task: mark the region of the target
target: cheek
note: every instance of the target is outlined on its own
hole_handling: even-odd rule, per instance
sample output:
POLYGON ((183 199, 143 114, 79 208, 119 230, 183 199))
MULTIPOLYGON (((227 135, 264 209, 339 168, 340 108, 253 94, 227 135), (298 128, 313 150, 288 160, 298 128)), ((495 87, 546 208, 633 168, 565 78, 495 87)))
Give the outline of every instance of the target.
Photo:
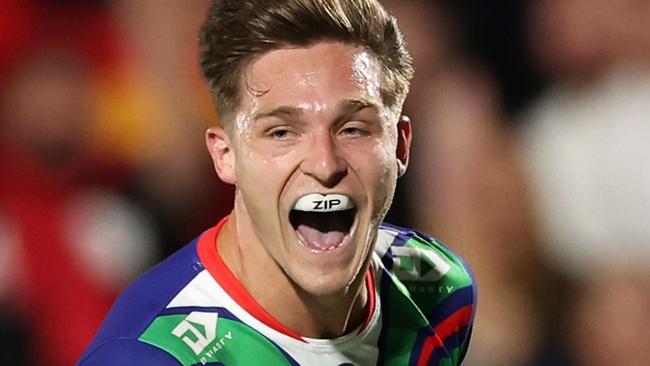
MULTIPOLYGON (((396 148, 396 144, 391 140, 389 141, 385 141, 376 148, 376 154, 380 157, 379 173, 380 177, 378 182, 379 186, 377 187, 378 195, 378 200, 384 200, 386 204, 390 204, 395 190, 398 174, 398 168, 395 154, 396 148)), ((382 210, 386 209, 385 206, 382 210)))
POLYGON ((277 195, 282 192, 287 181, 296 169, 299 162, 300 151, 297 149, 284 154, 273 154, 258 148, 253 149, 249 146, 243 146, 238 150, 237 161, 237 171, 238 181, 242 189, 253 187, 259 191, 260 195, 277 195))
POLYGON ((357 150, 350 154, 350 158, 356 172, 364 182, 366 187, 375 193, 375 199, 383 200, 390 190, 397 176, 397 166, 394 155, 395 146, 391 142, 384 139, 378 139, 362 153, 357 150))
POLYGON ((378 140, 374 150, 374 153, 377 157, 381 169, 381 173, 383 177, 394 175, 396 172, 397 167, 396 162, 396 144, 393 138, 378 140))

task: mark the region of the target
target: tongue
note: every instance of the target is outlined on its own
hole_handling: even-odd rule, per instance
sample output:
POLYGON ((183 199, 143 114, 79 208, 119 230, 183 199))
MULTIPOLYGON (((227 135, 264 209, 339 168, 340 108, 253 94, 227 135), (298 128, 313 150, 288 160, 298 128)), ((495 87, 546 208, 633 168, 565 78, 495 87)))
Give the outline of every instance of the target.
POLYGON ((297 230, 305 240, 308 246, 318 250, 327 250, 333 248, 342 242, 346 233, 341 231, 334 231, 322 232, 317 229, 303 224, 297 226, 297 230))

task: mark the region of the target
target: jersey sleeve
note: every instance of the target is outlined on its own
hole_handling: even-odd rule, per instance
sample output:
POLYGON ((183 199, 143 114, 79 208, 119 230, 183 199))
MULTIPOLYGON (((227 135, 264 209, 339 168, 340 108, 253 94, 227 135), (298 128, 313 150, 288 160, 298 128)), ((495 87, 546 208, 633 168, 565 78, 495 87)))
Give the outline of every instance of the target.
MULTIPOLYGON (((449 354, 449 359, 452 365, 460 365, 467 353, 472 332, 476 309, 477 297, 477 290, 476 281, 467 263, 457 254, 436 239, 418 232, 413 238, 414 245, 426 249, 431 265, 437 269, 432 271, 436 276, 426 281, 429 286, 433 285, 437 292, 433 297, 432 294, 425 295, 429 300, 435 299, 433 303, 422 300, 422 294, 412 294, 413 298, 418 298, 432 327, 440 337, 449 354)), ((426 260, 421 260, 421 267, 425 267, 426 260)))
POLYGON ((169 366, 178 366, 180 364, 173 356, 161 349, 139 341, 135 339, 121 339, 114 340, 99 346, 94 350, 88 353, 79 361, 78 366, 137 366, 146 365, 169 366))
MULTIPOLYGON (((472 331, 477 299, 476 282, 468 265, 455 253, 431 236, 409 229, 384 225, 383 229, 384 244, 388 243, 380 253, 384 267, 390 275, 390 285, 396 290, 385 292, 389 295, 385 305, 388 310, 400 308, 397 313, 393 310, 393 320, 399 323, 405 308, 414 308, 420 319, 416 335, 411 341, 409 360, 403 360, 402 364, 425 365, 460 365, 467 352, 472 331), (402 296, 409 301, 398 301, 402 296), (414 306, 408 306, 410 301, 414 306)), ((392 339, 399 342, 402 338, 396 334, 392 339)))

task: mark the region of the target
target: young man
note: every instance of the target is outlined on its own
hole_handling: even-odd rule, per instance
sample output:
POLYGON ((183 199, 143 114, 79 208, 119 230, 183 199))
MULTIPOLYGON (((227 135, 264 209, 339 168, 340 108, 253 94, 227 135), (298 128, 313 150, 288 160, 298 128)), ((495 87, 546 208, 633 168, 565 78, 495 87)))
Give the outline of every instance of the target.
POLYGON ((374 0, 245 0, 214 2, 201 33, 201 64, 203 75, 215 101, 223 126, 209 128, 205 138, 219 178, 237 187, 232 214, 139 279, 118 299, 93 343, 81 359, 80 365, 428 365, 458 365, 467 351, 475 304, 475 290, 469 271, 458 257, 427 235, 381 223, 391 203, 397 179, 407 167, 411 135, 410 121, 399 116, 412 74, 410 59, 393 18, 374 0))

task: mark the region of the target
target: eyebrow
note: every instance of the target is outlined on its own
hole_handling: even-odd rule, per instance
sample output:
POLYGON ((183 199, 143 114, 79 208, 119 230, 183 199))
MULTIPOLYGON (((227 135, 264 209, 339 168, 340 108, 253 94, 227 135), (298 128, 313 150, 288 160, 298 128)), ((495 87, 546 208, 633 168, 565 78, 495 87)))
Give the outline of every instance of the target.
POLYGON ((254 121, 265 118, 270 117, 277 117, 279 116, 290 117, 303 114, 300 108, 289 106, 280 106, 268 111, 260 111, 256 113, 253 117, 254 121))
MULTIPOLYGON (((351 99, 344 99, 337 104, 337 109, 340 111, 339 116, 347 116, 366 108, 373 108, 379 111, 379 105, 371 100, 366 98, 353 98, 351 99)), ((268 111, 260 111, 253 116, 253 121, 269 117, 293 117, 303 115, 303 109, 292 106, 279 106, 268 111)))
POLYGON ((365 98, 355 98, 351 99, 346 99, 338 103, 338 109, 342 111, 344 115, 352 114, 366 108, 373 108, 379 111, 379 105, 375 102, 369 99, 365 98))

